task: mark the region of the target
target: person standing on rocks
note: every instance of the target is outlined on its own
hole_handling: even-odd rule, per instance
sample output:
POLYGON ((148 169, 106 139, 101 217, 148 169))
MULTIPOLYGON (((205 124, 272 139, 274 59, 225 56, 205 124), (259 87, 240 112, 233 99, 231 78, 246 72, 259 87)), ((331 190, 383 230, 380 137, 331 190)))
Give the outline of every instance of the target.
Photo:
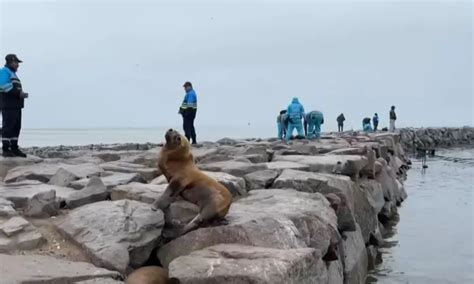
POLYGON ((0 69, 0 109, 2 113, 2 148, 4 157, 27 157, 19 148, 18 143, 21 128, 22 118, 22 110, 24 106, 24 99, 28 97, 28 93, 23 92, 21 83, 16 73, 19 67, 19 63, 23 62, 14 54, 8 54, 5 58, 6 62, 4 67, 0 69))
POLYGON ((183 129, 185 133, 185 137, 190 141, 192 141, 192 144, 197 144, 196 138, 196 134, 194 125, 194 121, 196 116, 197 108, 197 96, 195 92, 191 83, 186 81, 183 86, 185 90, 186 94, 180 107, 179 112, 183 118, 183 129))
POLYGON ((389 116, 390 118, 390 132, 395 132, 395 123, 397 119, 397 116, 395 112, 395 106, 392 106, 391 109, 389 116))
POLYGON ((305 116, 305 111, 303 105, 299 102, 298 98, 294 97, 291 104, 289 105, 287 110, 288 116, 288 129, 286 135, 286 140, 288 143, 293 134, 294 129, 296 129, 298 133, 298 137, 301 138, 305 137, 303 127, 302 120, 305 116))
POLYGON ((287 110, 282 110, 278 116, 277 117, 278 136, 278 139, 283 139, 285 136, 286 138, 286 132, 288 124, 287 122, 288 118, 287 114, 287 110))
POLYGON ((373 119, 372 118, 374 127, 373 131, 376 132, 378 127, 379 122, 379 118, 377 113, 375 113, 373 119))
POLYGON ((337 118, 338 128, 338 132, 343 132, 345 118, 343 113, 341 113, 337 118))
POLYGON ((306 137, 309 139, 315 138, 318 140, 320 139, 321 131, 321 125, 324 124, 324 120, 323 113, 319 111, 315 110, 317 111, 312 111, 305 116, 305 126, 304 124, 306 137))

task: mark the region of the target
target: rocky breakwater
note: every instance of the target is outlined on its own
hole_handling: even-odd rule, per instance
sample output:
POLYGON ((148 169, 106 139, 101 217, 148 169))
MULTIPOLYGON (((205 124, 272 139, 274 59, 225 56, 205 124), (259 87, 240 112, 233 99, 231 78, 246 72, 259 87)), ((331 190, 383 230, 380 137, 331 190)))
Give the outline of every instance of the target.
POLYGON ((72 283, 82 281, 93 283, 121 283, 132 270, 155 263, 169 269, 169 275, 185 283, 364 283, 367 271, 375 265, 378 247, 382 245, 384 226, 397 217, 397 208, 407 196, 403 186, 409 164, 397 134, 363 135, 325 135, 320 141, 294 141, 289 146, 275 140, 241 140, 223 139, 214 143, 203 143, 192 150, 199 167, 227 187, 235 197, 227 217, 175 239, 167 239, 168 233, 192 219, 197 213, 197 206, 181 200, 174 203, 164 212, 151 210, 150 204, 164 192, 167 182, 156 169, 159 147, 114 145, 91 148, 64 148, 31 149, 37 156, 23 160, 0 160, 3 166, 0 187, 0 256, 3 270, 8 271, 10 283, 72 283), (19 262, 27 264, 28 268, 15 269, 19 262))
POLYGON ((404 148, 409 150, 424 149, 431 149, 447 147, 461 146, 474 146, 474 127, 463 127, 459 128, 405 128, 400 130, 401 142, 404 148))

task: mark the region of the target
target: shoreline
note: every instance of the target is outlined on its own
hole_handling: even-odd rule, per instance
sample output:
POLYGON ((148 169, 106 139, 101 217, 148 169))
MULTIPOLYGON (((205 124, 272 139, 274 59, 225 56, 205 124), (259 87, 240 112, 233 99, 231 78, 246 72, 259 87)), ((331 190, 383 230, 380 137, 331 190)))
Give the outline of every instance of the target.
MULTIPOLYGON (((167 211, 152 212, 149 205, 164 192, 168 182, 156 169, 160 144, 114 144, 102 145, 37 147, 27 149, 29 158, 0 159, 0 254, 0 260, 8 264, 18 258, 22 261, 32 261, 41 256, 46 258, 36 264, 38 270, 51 270, 56 261, 72 261, 66 273, 48 274, 49 281, 70 277, 71 271, 84 274, 80 280, 107 279, 119 284, 128 273, 146 264, 160 264, 169 269, 171 275, 186 283, 202 282, 218 284, 225 277, 236 281, 253 277, 264 283, 364 283, 368 271, 375 267, 387 228, 400 218, 397 209, 410 194, 403 185, 411 164, 409 158, 410 145, 421 147, 460 145, 474 145, 474 128, 443 128, 418 130, 406 129, 397 134, 385 132, 370 134, 358 133, 326 134, 321 141, 295 140, 288 145, 273 139, 222 139, 215 142, 205 142, 192 150, 199 168, 228 188, 235 197, 225 223, 204 227, 173 240, 166 237, 179 224, 185 224, 197 214, 195 205, 182 201, 174 203, 167 211), (79 271, 77 261, 85 261, 93 269, 102 269, 99 275, 79 271), (20 227, 8 235, 1 233, 10 222, 20 227), (210 274, 206 273, 216 259, 222 264, 210 274)), ((46 276, 20 272, 7 275, 14 280, 33 281, 46 276)))

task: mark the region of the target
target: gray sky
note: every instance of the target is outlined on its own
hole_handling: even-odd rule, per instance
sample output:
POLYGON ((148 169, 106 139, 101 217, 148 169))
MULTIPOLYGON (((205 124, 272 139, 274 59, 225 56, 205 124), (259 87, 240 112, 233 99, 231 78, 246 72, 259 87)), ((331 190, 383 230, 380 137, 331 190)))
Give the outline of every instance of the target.
POLYGON ((344 111, 349 127, 361 128, 361 119, 378 111, 383 126, 387 125, 389 107, 393 104, 397 106, 400 126, 452 126, 473 125, 472 17, 473 10, 471 1, 194 1, 0 1, 0 54, 15 53, 24 61, 18 74, 30 96, 24 114, 24 128, 75 127, 149 127, 181 124, 177 111, 183 96, 182 84, 187 80, 192 81, 198 94, 199 104, 197 124, 202 126, 245 125, 249 122, 253 125, 267 126, 273 134, 277 112, 287 107, 293 96, 298 96, 307 111, 317 109, 323 111, 326 121, 325 130, 336 129, 336 116, 344 111))

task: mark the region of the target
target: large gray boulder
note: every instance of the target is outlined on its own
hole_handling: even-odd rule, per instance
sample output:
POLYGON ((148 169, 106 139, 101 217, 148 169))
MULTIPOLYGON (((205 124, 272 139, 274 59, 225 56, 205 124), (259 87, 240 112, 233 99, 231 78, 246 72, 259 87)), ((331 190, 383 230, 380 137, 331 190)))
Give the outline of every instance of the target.
MULTIPOLYGON (((112 174, 101 178, 103 182, 107 189, 111 189, 117 186, 127 184, 134 182, 138 182, 145 183, 145 181, 140 174, 136 173, 112 173, 112 174)), ((72 182, 69 186, 73 188, 78 190, 83 188, 90 182, 90 178, 85 178, 72 182)))
POLYGON ((161 262, 165 267, 174 259, 180 256, 187 255, 193 251, 221 243, 229 243, 282 249, 308 247, 316 248, 324 255, 330 250, 330 246, 338 243, 339 239, 337 228, 337 218, 329 203, 323 195, 316 193, 306 193, 288 189, 252 190, 247 197, 239 199, 233 203, 226 218, 228 224, 215 227, 200 228, 176 239, 162 247, 157 254, 161 262))
POLYGON ((56 191, 52 189, 51 191, 41 192, 33 196, 28 202, 27 206, 24 211, 25 216, 41 218, 45 218, 57 215, 59 210, 60 205, 56 197, 56 191))
POLYGON ((45 242, 45 240, 40 232, 33 225, 23 218, 19 216, 15 216, 5 221, 0 221, 0 252, 8 252, 20 250, 32 250, 37 248, 45 242))
POLYGON ((263 171, 259 171, 245 175, 244 177, 248 190, 262 189, 266 188, 270 188, 276 178, 278 177, 279 173, 277 170, 261 170, 263 171))
POLYGON ((62 168, 60 168, 52 177, 49 181, 48 184, 59 186, 67 187, 73 182, 79 179, 77 176, 70 172, 62 168))
POLYGON ((11 158, 6 158, 2 156, 0 156, 0 180, 2 180, 11 169, 22 166, 27 166, 36 164, 41 162, 43 160, 42 159, 35 156, 30 155, 26 158, 21 158, 17 157, 11 158))
POLYGON ((353 232, 344 232, 343 235, 344 268, 344 283, 353 284, 364 284, 366 275, 367 275, 368 261, 367 251, 364 242, 361 232, 359 228, 353 232))
POLYGON ((38 181, 23 181, 4 185, 0 185, 0 197, 13 202, 16 209, 23 209, 27 207, 29 201, 36 195, 43 192, 48 192, 51 190, 55 191, 58 202, 62 202, 72 194, 77 191, 70 188, 44 184, 38 181))
POLYGON ((310 167, 307 165, 299 163, 286 161, 274 161, 266 163, 267 168, 272 170, 276 170, 280 172, 286 169, 291 169, 305 171, 309 171, 310 167))
POLYGON ((111 190, 111 200, 117 200, 128 199, 142 202, 146 203, 151 204, 156 200, 163 194, 166 189, 167 185, 166 184, 162 185, 146 184, 134 182, 126 185, 121 185, 116 187, 111 190))
POLYGON ((0 217, 10 217, 18 215, 18 214, 14 208, 14 204, 10 201, 0 197, 0 217))
POLYGON ((68 208, 73 209, 90 203, 102 201, 106 200, 109 194, 106 187, 102 181, 100 177, 92 177, 89 181, 85 188, 76 192, 69 196, 66 200, 66 204, 68 208))
MULTIPOLYGON (((114 279, 118 279, 122 276, 117 272, 95 267, 92 264, 83 262, 74 262, 66 260, 61 260, 50 256, 30 255, 12 255, 0 254, 0 274, 2 278, 1 282, 6 284, 21 283, 76 283, 79 281, 96 279, 105 281, 110 278, 114 279)), ((108 283, 106 282, 95 282, 98 283, 108 283)))
POLYGON ((171 277, 175 277, 179 279, 180 283, 199 284, 244 283, 264 283, 273 284, 277 283, 294 284, 307 284, 328 283, 328 276, 325 263, 321 259, 321 255, 318 250, 310 248, 288 249, 277 249, 247 246, 232 244, 223 244, 210 247, 203 250, 196 251, 187 256, 183 256, 176 259, 169 265, 169 273, 171 277))
POLYGON ((110 162, 102 164, 101 163, 101 167, 106 171, 112 172, 129 173, 135 173, 140 175, 147 182, 152 180, 158 176, 158 172, 157 168, 150 168, 143 165, 118 161, 113 161, 115 162, 110 162))
POLYGON ((351 231, 355 230, 354 205, 353 189, 354 184, 349 177, 338 175, 298 171, 289 169, 290 170, 284 170, 280 176, 275 180, 272 187, 275 188, 293 188, 299 191, 308 192, 318 192, 324 194, 334 193, 341 199, 341 203, 337 211, 338 223, 339 230, 344 231, 351 231))
POLYGON ((95 164, 88 163, 84 164, 74 165, 62 163, 40 163, 36 164, 17 167, 10 170, 6 176, 4 181, 8 183, 25 180, 37 180, 46 183, 57 173, 59 169, 63 169, 73 174, 79 178, 82 178, 94 176, 99 176, 104 170, 99 166, 95 164))
POLYGON ((273 161, 289 161, 307 165, 309 166, 309 170, 313 172, 326 173, 333 173, 345 175, 352 177, 357 177, 360 172, 363 168, 367 166, 368 162, 367 158, 363 156, 349 155, 330 155, 308 156, 291 155, 287 156, 275 156, 273 161))
POLYGON ((205 171, 216 172, 224 172, 238 177, 242 177, 247 174, 253 172, 261 170, 267 169, 266 164, 255 164, 230 160, 232 161, 225 161, 207 164, 199 164, 199 168, 205 171))
POLYGON ((150 205, 135 201, 125 200, 107 201, 94 203, 80 207, 70 212, 61 223, 57 225, 59 231, 85 250, 95 265, 125 273, 128 267, 138 267, 144 264, 157 244, 164 222, 164 217, 162 211, 152 211, 150 205))

